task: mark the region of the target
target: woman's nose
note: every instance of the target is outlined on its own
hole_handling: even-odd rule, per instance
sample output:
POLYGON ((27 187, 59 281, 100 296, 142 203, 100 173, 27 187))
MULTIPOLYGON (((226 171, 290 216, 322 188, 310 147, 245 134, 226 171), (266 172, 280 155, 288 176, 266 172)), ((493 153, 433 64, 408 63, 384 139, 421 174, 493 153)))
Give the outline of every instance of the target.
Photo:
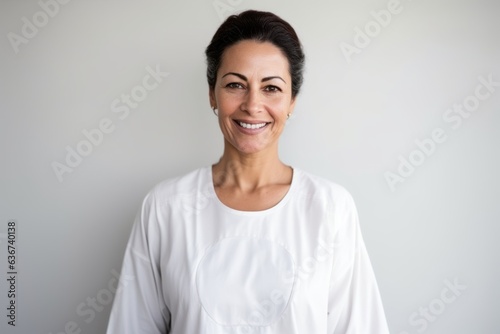
POLYGON ((244 111, 248 112, 249 114, 253 114, 258 113, 262 111, 262 103, 260 93, 258 90, 253 89, 249 89, 245 95, 245 99, 242 103, 241 108, 244 111))

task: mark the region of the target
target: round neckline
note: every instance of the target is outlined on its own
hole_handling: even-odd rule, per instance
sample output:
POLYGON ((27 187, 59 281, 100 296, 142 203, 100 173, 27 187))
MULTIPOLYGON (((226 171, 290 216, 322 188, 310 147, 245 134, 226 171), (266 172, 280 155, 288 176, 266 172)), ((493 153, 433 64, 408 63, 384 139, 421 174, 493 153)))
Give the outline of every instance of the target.
POLYGON ((211 192, 218 206, 227 211, 235 214, 251 216, 256 216, 270 213, 273 211, 277 210, 286 204, 291 196, 294 190, 298 178, 299 170, 291 166, 292 172, 292 179, 288 190, 278 203, 271 207, 267 209, 254 211, 250 211, 238 210, 230 207, 223 203, 219 198, 215 190, 215 187, 213 181, 212 167, 210 164, 207 168, 208 170, 206 175, 208 175, 210 187, 209 191, 211 192))

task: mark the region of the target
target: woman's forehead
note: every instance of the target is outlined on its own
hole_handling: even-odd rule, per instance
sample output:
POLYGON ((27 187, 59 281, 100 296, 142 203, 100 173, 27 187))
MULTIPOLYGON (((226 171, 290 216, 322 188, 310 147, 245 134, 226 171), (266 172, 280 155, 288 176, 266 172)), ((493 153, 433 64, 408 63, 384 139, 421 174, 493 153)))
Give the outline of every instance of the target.
POLYGON ((240 74, 247 75, 254 74, 268 76, 277 75, 290 77, 288 60, 280 49, 270 42, 262 42, 251 40, 244 40, 229 47, 224 51, 219 70, 219 75, 223 75, 227 72, 249 72, 240 74))

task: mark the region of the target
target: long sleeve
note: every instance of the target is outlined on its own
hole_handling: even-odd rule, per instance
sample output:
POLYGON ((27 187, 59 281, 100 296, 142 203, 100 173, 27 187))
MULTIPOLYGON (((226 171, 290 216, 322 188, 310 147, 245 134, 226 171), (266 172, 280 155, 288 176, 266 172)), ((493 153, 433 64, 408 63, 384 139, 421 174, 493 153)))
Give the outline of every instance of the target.
POLYGON ((385 334, 389 332, 376 280, 361 233, 356 208, 352 197, 348 194, 346 200, 337 207, 334 214, 335 219, 333 239, 334 245, 334 261, 331 276, 329 296, 328 325, 328 334, 385 334))
POLYGON ((121 273, 120 283, 114 301, 108 325, 107 334, 165 334, 169 332, 170 313, 164 301, 162 289, 161 275, 159 267, 159 243, 157 213, 154 197, 150 194, 145 199, 133 226, 124 257, 121 273))

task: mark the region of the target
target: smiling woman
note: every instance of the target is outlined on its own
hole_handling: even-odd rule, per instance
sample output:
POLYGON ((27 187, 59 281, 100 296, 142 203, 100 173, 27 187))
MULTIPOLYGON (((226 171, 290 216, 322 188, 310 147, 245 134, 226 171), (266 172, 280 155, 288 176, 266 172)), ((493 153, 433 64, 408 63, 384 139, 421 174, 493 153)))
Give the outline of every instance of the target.
POLYGON ((121 287, 116 296, 108 327, 108 333, 122 334, 153 333, 277 333, 290 334, 389 333, 375 278, 360 231, 356 210, 352 197, 343 187, 287 165, 279 159, 278 143, 288 118, 292 114, 301 85, 304 56, 300 42, 294 30, 286 21, 269 12, 247 11, 228 18, 217 31, 206 51, 210 103, 217 117, 224 141, 224 150, 219 161, 211 166, 200 168, 181 177, 160 183, 147 195, 133 228, 124 259, 122 273, 135 278, 121 287))
POLYGON ((242 156, 256 158, 263 162, 269 161, 276 156, 279 138, 284 128, 287 119, 292 112, 296 101, 291 92, 291 79, 288 69, 288 63, 286 58, 275 45, 269 42, 261 42, 250 40, 244 40, 230 47, 225 51, 215 87, 210 89, 210 100, 213 107, 219 110, 218 114, 219 122, 225 141, 225 149, 224 156, 235 157, 242 156))

